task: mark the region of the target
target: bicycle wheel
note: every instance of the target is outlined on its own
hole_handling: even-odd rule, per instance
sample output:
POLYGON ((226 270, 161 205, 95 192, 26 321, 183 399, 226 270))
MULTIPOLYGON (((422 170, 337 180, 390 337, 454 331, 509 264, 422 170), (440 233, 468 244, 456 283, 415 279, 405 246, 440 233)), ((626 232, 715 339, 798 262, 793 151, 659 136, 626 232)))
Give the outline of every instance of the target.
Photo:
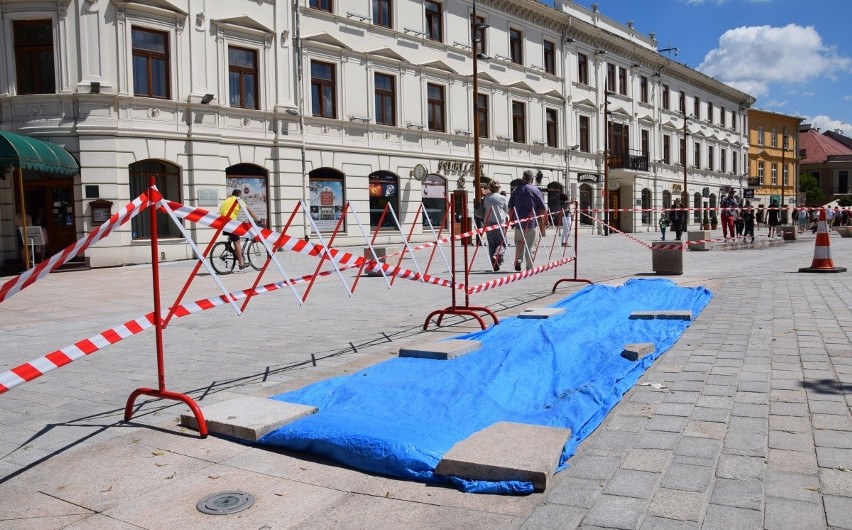
POLYGON ((209 257, 210 264, 217 273, 223 275, 231 273, 235 267, 236 263, 236 258, 234 253, 230 246, 225 242, 218 242, 213 247, 209 257))
POLYGON ((245 246, 245 256, 249 264, 256 270, 260 271, 266 260, 267 255, 266 250, 262 243, 258 241, 248 241, 245 246))

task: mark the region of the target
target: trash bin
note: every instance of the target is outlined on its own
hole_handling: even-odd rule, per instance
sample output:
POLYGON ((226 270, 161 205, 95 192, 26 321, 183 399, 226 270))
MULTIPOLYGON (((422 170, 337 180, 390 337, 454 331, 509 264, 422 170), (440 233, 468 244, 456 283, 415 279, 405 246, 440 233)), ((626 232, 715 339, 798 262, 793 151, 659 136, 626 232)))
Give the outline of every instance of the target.
POLYGON ((680 243, 663 241, 652 241, 652 267, 654 272, 663 275, 678 275, 683 274, 683 247, 680 243))
MULTIPOLYGON (((386 251, 385 247, 379 247, 375 246, 372 247, 375 254, 375 258, 369 247, 364 248, 364 256, 365 260, 370 261, 377 259, 381 263, 385 263, 386 255, 386 251)), ((366 270, 366 276, 382 276, 382 272, 379 270, 366 270)))
POLYGON ((712 231, 697 230, 699 231, 690 231, 687 233, 688 239, 688 249, 691 251, 708 251, 712 249, 712 243, 708 241, 712 238, 712 231), (701 243, 691 243, 694 241, 704 241, 701 243))

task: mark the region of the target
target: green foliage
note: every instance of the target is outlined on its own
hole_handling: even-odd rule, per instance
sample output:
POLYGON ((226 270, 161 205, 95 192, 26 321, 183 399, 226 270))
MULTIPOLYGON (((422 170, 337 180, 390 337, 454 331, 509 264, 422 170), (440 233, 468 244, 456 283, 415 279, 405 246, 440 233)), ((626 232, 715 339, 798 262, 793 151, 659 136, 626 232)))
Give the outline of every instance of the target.
POLYGON ((848 196, 844 196, 837 199, 838 205, 843 208, 849 207, 852 206, 852 197, 848 196))
POLYGON ((824 204, 826 201, 826 197, 820 188, 818 180, 815 176, 809 173, 801 173, 799 180, 799 191, 805 193, 805 205, 810 206, 818 206, 824 204))

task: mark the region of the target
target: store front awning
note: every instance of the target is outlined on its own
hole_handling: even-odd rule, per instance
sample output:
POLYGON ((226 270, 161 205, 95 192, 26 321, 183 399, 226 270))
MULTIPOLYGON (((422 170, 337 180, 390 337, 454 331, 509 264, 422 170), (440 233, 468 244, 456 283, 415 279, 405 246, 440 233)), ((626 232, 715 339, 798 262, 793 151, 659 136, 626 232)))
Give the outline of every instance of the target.
POLYGON ((63 148, 57 144, 9 132, 0 131, 0 173, 5 174, 6 169, 12 167, 37 171, 43 173, 66 176, 71 176, 79 173, 79 166, 76 160, 63 148))

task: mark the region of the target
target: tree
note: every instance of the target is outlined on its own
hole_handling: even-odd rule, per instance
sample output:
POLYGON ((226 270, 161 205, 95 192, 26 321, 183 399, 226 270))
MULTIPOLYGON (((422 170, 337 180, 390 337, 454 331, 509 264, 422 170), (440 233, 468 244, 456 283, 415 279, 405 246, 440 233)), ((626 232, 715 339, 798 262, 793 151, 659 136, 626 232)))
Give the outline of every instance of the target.
POLYGON ((826 202, 826 197, 820 188, 818 179, 813 175, 809 173, 801 173, 799 181, 799 192, 804 193, 805 197, 805 205, 812 206, 820 206, 826 202))
POLYGON ((839 197, 837 200, 839 206, 845 208, 852 206, 852 197, 848 196, 842 196, 844 197, 839 197))

